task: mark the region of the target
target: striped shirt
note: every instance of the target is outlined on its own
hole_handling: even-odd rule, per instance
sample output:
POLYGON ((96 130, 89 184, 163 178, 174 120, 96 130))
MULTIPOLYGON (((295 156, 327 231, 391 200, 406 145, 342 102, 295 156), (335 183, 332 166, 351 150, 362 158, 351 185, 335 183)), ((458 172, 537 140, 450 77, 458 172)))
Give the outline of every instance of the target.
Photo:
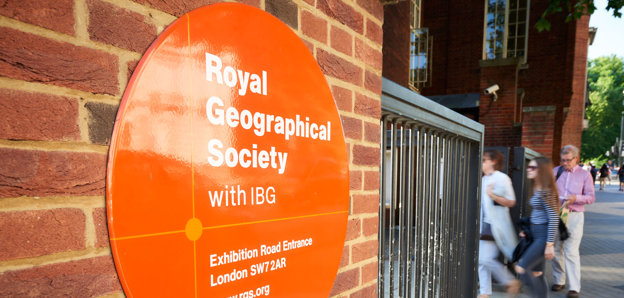
POLYGON ((554 196, 552 192, 543 190, 539 190, 534 192, 534 193, 530 200, 530 205, 532 206, 532 210, 530 220, 531 224, 548 224, 548 235, 547 242, 554 242, 555 236, 558 230, 558 225, 559 219, 558 212, 554 210, 546 201, 547 197, 554 196))

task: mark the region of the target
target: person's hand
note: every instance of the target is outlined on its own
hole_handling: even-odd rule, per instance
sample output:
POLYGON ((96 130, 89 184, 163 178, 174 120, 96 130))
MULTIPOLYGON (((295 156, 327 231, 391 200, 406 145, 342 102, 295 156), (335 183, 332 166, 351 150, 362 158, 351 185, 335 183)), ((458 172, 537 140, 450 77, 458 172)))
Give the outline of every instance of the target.
POLYGON ((493 192, 492 192, 494 187, 495 186, 491 184, 491 185, 488 186, 486 190, 486 192, 490 198, 493 198, 493 192))
POLYGON ((523 238, 526 237, 526 233, 525 235, 524 231, 520 231, 519 233, 519 237, 523 238))
POLYGON ((576 195, 566 195, 564 199, 565 200, 567 201, 568 205, 573 204, 576 200, 576 195))
POLYGON ((550 245, 547 243, 544 254, 546 260, 550 260, 554 258, 554 244, 550 245))

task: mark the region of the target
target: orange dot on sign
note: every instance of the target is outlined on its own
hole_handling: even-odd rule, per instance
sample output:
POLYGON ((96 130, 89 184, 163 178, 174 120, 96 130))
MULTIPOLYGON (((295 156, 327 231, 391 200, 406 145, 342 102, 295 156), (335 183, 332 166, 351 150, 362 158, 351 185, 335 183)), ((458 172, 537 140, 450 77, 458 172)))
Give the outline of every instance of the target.
POLYGON ((200 220, 196 218, 190 218, 186 225, 185 232, 188 239, 192 241, 196 241, 197 240, 201 237, 202 233, 202 224, 200 220))

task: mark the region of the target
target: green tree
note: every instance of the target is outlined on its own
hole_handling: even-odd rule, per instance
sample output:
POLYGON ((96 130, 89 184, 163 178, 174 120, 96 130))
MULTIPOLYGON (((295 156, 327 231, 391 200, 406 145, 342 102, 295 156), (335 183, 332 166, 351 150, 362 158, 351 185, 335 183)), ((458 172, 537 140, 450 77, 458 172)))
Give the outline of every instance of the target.
MULTIPOLYGON (((547 19, 550 15, 563 12, 565 8, 567 13, 566 22, 577 19, 586 14, 591 15, 596 9, 594 4, 594 0, 550 0, 549 5, 535 25, 538 31, 550 30, 550 23, 547 19)), ((616 17, 621 18, 622 14, 620 11, 624 5, 624 0, 607 0, 606 11, 613 10, 613 16, 616 17)))
POLYGON ((581 153, 582 160, 595 159, 606 159, 605 152, 609 150, 616 140, 620 135, 620 129, 624 97, 623 93, 624 87, 624 63, 623 59, 613 55, 609 57, 601 57, 591 60, 588 68, 589 98, 591 102, 591 106, 585 111, 589 120, 589 128, 583 132, 582 137, 581 153))

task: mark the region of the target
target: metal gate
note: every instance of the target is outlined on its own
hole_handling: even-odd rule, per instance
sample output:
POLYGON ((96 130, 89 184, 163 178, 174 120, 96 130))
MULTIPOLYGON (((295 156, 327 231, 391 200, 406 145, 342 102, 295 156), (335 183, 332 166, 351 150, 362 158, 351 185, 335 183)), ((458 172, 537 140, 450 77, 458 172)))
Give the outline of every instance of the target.
POLYGON ((521 217, 529 215, 529 198, 531 194, 530 186, 526 174, 526 167, 531 160, 543 155, 527 147, 514 147, 514 157, 512 170, 510 174, 515 191, 516 201, 516 205, 510 209, 510 213, 513 220, 516 221, 521 217))
POLYGON ((388 80, 383 79, 381 131, 382 135, 380 204, 379 209, 379 237, 378 296, 383 297, 474 297, 476 293, 481 169, 481 159, 483 147, 483 125, 473 121, 388 80))

